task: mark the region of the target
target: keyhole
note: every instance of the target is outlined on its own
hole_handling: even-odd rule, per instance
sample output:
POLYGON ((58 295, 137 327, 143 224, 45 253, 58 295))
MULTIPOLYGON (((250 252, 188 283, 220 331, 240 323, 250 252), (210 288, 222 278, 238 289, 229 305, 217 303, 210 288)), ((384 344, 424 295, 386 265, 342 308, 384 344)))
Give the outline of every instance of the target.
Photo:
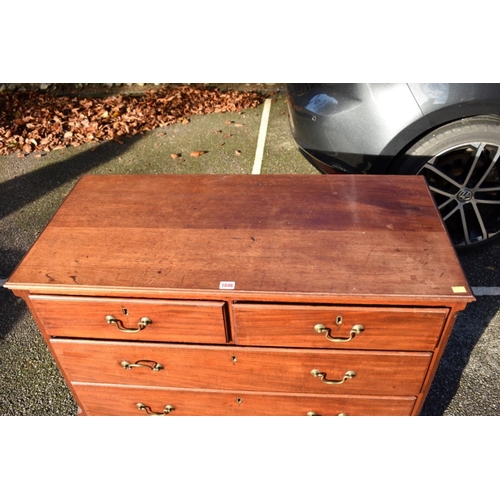
POLYGON ((242 398, 238 397, 236 400, 237 403, 240 404, 242 403, 242 398))
POLYGON ((128 315, 128 310, 126 308, 122 307, 122 311, 124 315, 128 315))
POLYGON ((342 316, 340 315, 338 317, 337 315, 335 322, 337 326, 338 324, 338 326, 342 324, 342 316))
POLYGON ((233 363, 237 362, 237 357, 236 356, 232 356, 232 362, 235 362, 233 363))

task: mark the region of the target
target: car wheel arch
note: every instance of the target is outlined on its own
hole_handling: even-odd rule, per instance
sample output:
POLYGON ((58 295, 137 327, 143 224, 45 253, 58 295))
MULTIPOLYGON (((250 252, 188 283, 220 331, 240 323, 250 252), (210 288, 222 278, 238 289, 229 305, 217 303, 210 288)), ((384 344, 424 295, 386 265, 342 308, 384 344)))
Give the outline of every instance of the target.
POLYGON ((460 119, 435 128, 416 141, 401 154, 391 167, 390 173, 395 174, 412 175, 421 174, 425 176, 455 246, 460 249, 470 249, 481 246, 500 236, 500 115, 480 115, 460 119))
POLYGON ((426 137, 434 133, 438 132, 441 128, 449 125, 462 123, 468 120, 482 119, 482 118, 495 120, 500 122, 500 114, 490 114, 475 114, 468 116, 457 116, 456 118, 442 121, 431 126, 428 122, 426 127, 421 124, 416 126, 411 126, 404 130, 390 143, 386 146, 381 154, 391 158, 390 161, 385 162, 382 169, 369 173, 378 173, 393 174, 397 173, 409 152, 421 141, 426 137), (406 142, 401 140, 401 138, 406 138, 406 142))

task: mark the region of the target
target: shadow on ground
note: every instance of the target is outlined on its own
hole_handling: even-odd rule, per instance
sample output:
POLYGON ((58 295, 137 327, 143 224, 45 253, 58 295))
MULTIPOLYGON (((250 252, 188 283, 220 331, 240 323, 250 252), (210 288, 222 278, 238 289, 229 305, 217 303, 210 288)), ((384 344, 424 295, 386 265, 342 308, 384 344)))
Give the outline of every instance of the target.
POLYGON ((76 182, 81 176, 122 154, 136 142, 143 137, 139 135, 129 138, 123 145, 111 142, 106 142, 62 161, 53 163, 6 181, 0 184, 0 198, 3 202, 0 206, 0 219, 32 203, 62 185, 72 181, 76 182))
MULTIPOLYGON (((10 290, 0 287, 0 415, 76 415, 77 407, 40 333, 23 300, 15 296, 10 290)), ((142 137, 136 136, 126 140, 124 144, 106 142, 65 159, 26 172, 0 183, 0 225, 3 235, 0 248, 0 278, 4 279, 10 276, 36 237, 37 233, 52 216, 67 192, 63 187, 71 188, 83 175, 93 171, 122 154, 142 137), (8 227, 29 227, 18 236, 8 227), (50 194, 50 203, 41 202, 42 198, 50 194), (14 219, 7 221, 11 215, 14 219)))
MULTIPOLYGON (((488 350, 487 346, 479 346, 485 342, 482 337, 486 334, 486 330, 497 313, 498 307, 498 298, 488 298, 480 297, 477 302, 468 305, 466 311, 462 312, 458 318, 451 335, 424 406, 421 412, 421 416, 439 416, 447 413, 456 414, 462 413, 463 409, 457 408, 452 408, 454 399, 460 400, 456 396, 462 384, 468 384, 468 380, 475 376, 474 370, 477 374, 477 378, 481 377, 481 367, 470 366, 475 363, 472 357, 472 350, 476 351, 474 358, 479 357, 479 351, 488 350)), ((484 396, 484 401, 474 401, 475 409, 468 410, 465 414, 490 415, 498 415, 498 409, 491 408, 488 396, 488 391, 485 387, 484 396)))

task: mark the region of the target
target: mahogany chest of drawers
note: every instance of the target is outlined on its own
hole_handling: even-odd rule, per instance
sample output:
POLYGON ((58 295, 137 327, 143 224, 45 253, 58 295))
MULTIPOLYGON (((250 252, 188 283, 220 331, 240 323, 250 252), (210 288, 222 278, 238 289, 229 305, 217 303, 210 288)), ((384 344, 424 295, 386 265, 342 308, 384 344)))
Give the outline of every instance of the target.
POLYGON ((5 285, 25 300, 81 410, 85 415, 417 415, 421 409, 456 318, 473 297, 424 180, 420 176, 186 175, 83 176, 5 285))

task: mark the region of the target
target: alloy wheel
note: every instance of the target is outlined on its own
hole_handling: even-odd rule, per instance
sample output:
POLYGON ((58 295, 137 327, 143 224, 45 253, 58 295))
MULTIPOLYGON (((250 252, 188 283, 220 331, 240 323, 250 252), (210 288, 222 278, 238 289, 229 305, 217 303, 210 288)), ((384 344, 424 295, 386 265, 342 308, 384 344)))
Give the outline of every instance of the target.
POLYGON ((418 173, 425 176, 447 229, 454 245, 459 248, 471 247, 479 245, 500 234, 500 145, 484 142, 474 142, 457 146, 439 153, 424 164, 418 173))

